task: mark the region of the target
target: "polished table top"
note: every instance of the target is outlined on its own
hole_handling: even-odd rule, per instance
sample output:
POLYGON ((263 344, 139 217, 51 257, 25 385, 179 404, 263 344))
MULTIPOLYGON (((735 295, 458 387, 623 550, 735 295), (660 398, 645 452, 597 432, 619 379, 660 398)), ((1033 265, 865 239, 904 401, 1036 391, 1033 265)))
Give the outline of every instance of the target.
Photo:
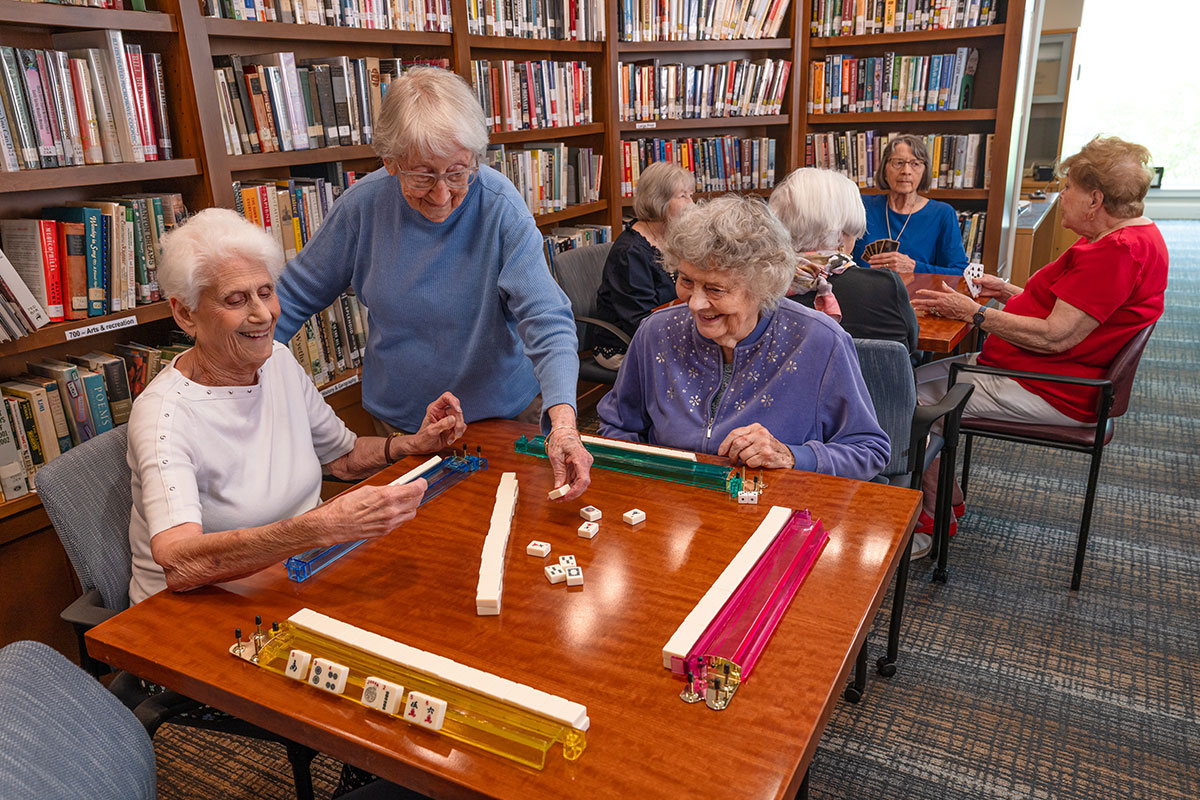
MULTIPOLYGON (((952 353, 971 329, 970 323, 959 320, 937 317, 918 311, 917 316, 919 330, 918 349, 938 353, 952 353)), ((934 289, 941 280, 955 290, 963 294, 967 293, 965 278, 960 276, 923 273, 910 273, 902 276, 910 298, 920 289, 934 289)))
MULTIPOLYGON (((367 543, 304 583, 289 582, 281 565, 249 578, 184 594, 159 593, 89 632, 88 651, 102 660, 434 797, 555 798, 705 796, 790 799, 798 787, 899 561, 901 543, 918 515, 921 494, 906 489, 787 470, 767 472, 762 506, 740 505, 719 493, 597 469, 582 500, 557 504, 544 499, 554 483, 546 460, 513 452, 513 441, 534 428, 505 420, 471 424, 463 441, 472 452, 480 444, 490 464, 423 507, 416 519, 383 538, 367 543), (576 762, 566 762, 556 746, 541 773, 436 735, 235 659, 227 653, 235 627, 252 630, 254 614, 280 621, 304 607, 588 706, 588 748, 576 762), (682 681, 661 666, 661 648, 772 506, 808 507, 829 531, 830 539, 748 679, 724 712, 681 702, 682 681), (517 472, 521 491, 507 553, 501 616, 478 617, 473 606, 480 554, 502 470, 517 472), (563 554, 575 554, 584 573, 585 586, 549 585, 542 567, 563 554), (578 537, 579 509, 588 503, 603 510, 600 532, 592 541, 578 537), (527 556, 524 545, 535 538, 553 544, 548 560, 527 556), (647 521, 634 530, 620 516, 635 505, 647 513, 647 521)), ((421 462, 414 456, 388 468, 368 482, 385 483, 421 462)))

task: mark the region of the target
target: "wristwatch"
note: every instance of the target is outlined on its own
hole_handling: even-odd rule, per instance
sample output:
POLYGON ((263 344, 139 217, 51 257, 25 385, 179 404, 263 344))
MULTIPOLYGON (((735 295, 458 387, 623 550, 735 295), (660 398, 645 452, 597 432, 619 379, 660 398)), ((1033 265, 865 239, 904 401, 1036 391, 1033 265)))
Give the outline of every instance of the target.
POLYGON ((980 305, 978 309, 974 314, 972 318, 972 326, 977 329, 980 329, 985 319, 986 306, 980 305))

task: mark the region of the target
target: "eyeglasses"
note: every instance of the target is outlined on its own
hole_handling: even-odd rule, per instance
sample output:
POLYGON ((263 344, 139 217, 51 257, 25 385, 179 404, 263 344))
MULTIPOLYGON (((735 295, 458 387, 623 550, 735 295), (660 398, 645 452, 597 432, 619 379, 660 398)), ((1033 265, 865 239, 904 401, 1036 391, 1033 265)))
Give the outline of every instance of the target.
POLYGON ((921 169, 925 166, 925 162, 921 160, 917 159, 906 160, 902 159, 890 159, 888 163, 893 168, 897 170, 902 170, 906 165, 915 171, 921 169))
POLYGON ((449 190, 456 191, 465 189, 474 181, 478 174, 478 164, 468 169, 456 169, 445 172, 432 172, 396 170, 402 181, 408 188, 415 191, 426 192, 432 190, 438 181, 443 181, 449 190))

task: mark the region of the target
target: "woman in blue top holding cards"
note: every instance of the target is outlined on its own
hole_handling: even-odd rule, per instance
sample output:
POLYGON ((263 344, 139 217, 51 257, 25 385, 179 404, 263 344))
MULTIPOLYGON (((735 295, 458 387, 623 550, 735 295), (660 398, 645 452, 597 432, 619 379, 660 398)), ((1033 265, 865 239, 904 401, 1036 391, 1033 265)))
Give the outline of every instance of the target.
POLYGON ((867 219, 866 234, 856 243, 853 253, 855 260, 865 266, 888 269, 901 274, 917 272, 961 275, 968 264, 956 212, 949 204, 920 195, 931 186, 928 152, 922 137, 904 134, 889 139, 876 170, 875 183, 885 194, 862 197, 867 219))

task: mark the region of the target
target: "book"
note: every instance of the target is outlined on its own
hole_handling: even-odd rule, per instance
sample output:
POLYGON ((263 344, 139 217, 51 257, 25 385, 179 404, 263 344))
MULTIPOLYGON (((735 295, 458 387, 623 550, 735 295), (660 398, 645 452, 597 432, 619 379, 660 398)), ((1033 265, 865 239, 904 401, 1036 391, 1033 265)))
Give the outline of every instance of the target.
POLYGON ((51 321, 45 307, 34 295, 7 256, 0 249, 0 282, 3 286, 5 294, 11 297, 22 318, 25 322, 27 329, 31 332, 40 328, 51 321))
POLYGON ((44 91, 35 51, 24 49, 17 49, 15 53, 25 92, 25 100, 32 122, 39 155, 39 163, 42 168, 52 168, 60 165, 62 152, 56 124, 52 124, 47 104, 47 92, 44 91))
POLYGON ((98 351, 93 351, 81 356, 77 355, 68 356, 67 360, 100 374, 103 378, 104 386, 113 425, 119 425, 128 421, 132 405, 132 398, 124 359, 114 355, 98 351))
POLYGON ((122 32, 118 30, 94 30, 53 34, 50 39, 55 47, 67 50, 72 57, 88 57, 88 50, 93 49, 99 50, 101 57, 100 67, 104 70, 109 92, 109 98, 123 161, 140 163, 146 161, 146 154, 139 124, 138 110, 136 106, 136 91, 133 84, 122 32))
POLYGON ((0 410, 0 490, 5 501, 11 501, 28 494, 29 488, 26 479, 26 472, 20 451, 6 410, 0 410))
POLYGON ((129 85, 133 95, 133 105, 145 161, 158 161, 157 139, 151 114, 144 69, 143 57, 140 44, 125 44, 126 66, 129 73, 129 85))
POLYGON ((97 164, 104 163, 104 154, 101 141, 100 127, 92 92, 87 63, 84 59, 68 58, 72 92, 77 115, 82 143, 84 164, 97 164))
POLYGON ((20 462, 24 479, 29 489, 35 489, 35 479, 37 468, 41 465, 35 465, 32 451, 21 414, 20 400, 14 398, 0 398, 0 405, 3 409, 3 419, 0 419, 0 424, 7 424, 10 430, 20 456, 20 462))
POLYGON ((15 144, 21 165, 26 169, 35 169, 40 167, 40 157, 31 118, 25 98, 24 83, 14 49, 10 47, 0 47, 0 99, 3 103, 7 119, 14 125, 15 144))
POLYGON ((72 447, 72 441, 57 381, 51 378, 35 375, 27 372, 17 376, 16 380, 23 383, 40 388, 44 391, 49 405, 60 452, 65 452, 72 447))
POLYGON ((106 76, 102 51, 96 47, 80 51, 70 51, 69 55, 85 64, 97 120, 104 163, 118 163, 123 161, 122 147, 117 125, 117 117, 110 99, 109 80, 106 76))
POLYGON ((109 403, 103 376, 99 373, 83 367, 78 367, 78 373, 83 384, 96 435, 103 433, 113 428, 114 422, 109 403))
MULTIPOLYGON (((84 226, 86 276, 87 316, 99 316, 108 313, 107 302, 105 265, 100 212, 96 208, 63 206, 46 208, 42 211, 44 218, 64 222, 80 223, 84 226)), ((73 308, 76 295, 72 294, 71 300, 73 308)), ((72 286, 72 292, 77 291, 77 287, 72 286)))
POLYGON ((17 398, 28 402, 38 438, 38 444, 44 454, 45 461, 51 460, 60 454, 55 424, 46 391, 42 387, 18 381, 7 381, 0 384, 0 394, 17 398))
POLYGON ((150 117, 157 140, 158 155, 161 160, 173 159, 173 147, 169 125, 165 77, 161 53, 144 53, 143 64, 146 77, 146 90, 150 106, 150 117))
POLYGON ((31 373, 52 379, 57 383, 65 415, 73 445, 81 444, 95 436, 95 430, 83 384, 77 369, 74 365, 52 359, 44 359, 39 361, 27 363, 27 368, 31 373))
POLYGON ((28 219, 0 220, 0 244, 16 272, 35 299, 42 307, 49 321, 60 321, 64 319, 61 280, 59 270, 57 229, 54 222, 28 219))

